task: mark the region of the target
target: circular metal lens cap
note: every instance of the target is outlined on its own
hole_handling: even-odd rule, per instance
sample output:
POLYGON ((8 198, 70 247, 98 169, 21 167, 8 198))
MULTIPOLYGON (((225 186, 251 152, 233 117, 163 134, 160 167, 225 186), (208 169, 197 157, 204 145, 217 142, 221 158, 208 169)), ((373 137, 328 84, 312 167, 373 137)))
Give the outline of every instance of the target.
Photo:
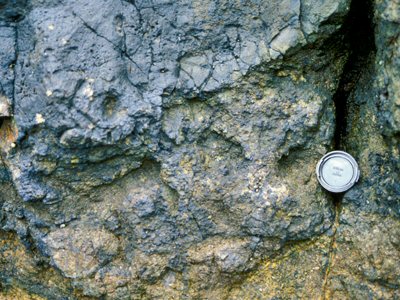
POLYGON ((358 181, 360 174, 359 168, 357 163, 351 155, 345 152, 341 151, 334 151, 328 153, 322 157, 318 164, 316 168, 317 178, 320 184, 326 189, 331 192, 338 193, 344 192, 351 188, 354 184, 358 181))

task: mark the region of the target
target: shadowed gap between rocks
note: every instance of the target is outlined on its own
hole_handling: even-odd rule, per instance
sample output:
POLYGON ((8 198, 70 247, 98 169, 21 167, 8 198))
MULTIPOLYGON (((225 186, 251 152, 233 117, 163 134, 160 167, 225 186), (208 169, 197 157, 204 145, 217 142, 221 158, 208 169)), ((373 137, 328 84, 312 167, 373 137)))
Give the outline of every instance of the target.
MULTIPOLYGON (((349 52, 349 56, 343 70, 337 90, 333 97, 335 108, 335 117, 336 121, 334 139, 334 150, 345 150, 352 141, 347 139, 348 131, 348 121, 350 108, 356 104, 352 102, 351 95, 357 84, 364 70, 368 69, 368 64, 372 61, 370 56, 375 55, 376 50, 374 36, 373 11, 373 0, 352 0, 349 13, 341 31, 344 37, 344 44, 349 52)), ((332 237, 329 250, 328 265, 326 269, 323 285, 323 293, 321 299, 327 299, 326 290, 330 272, 335 257, 336 239, 336 235, 340 222, 341 205, 344 193, 332 194, 332 200, 335 207, 335 220, 332 229, 332 237)))
POLYGON ((349 97, 354 89, 364 69, 366 69, 370 55, 375 53, 374 31, 373 20, 373 5, 371 0, 366 1, 360 0, 353 0, 350 9, 348 16, 343 26, 342 33, 344 36, 344 42, 349 51, 349 56, 344 68, 337 90, 333 97, 336 110, 336 126, 334 140, 334 146, 335 150, 343 150, 346 148, 347 126, 347 122, 349 107, 355 104, 350 101, 349 97))

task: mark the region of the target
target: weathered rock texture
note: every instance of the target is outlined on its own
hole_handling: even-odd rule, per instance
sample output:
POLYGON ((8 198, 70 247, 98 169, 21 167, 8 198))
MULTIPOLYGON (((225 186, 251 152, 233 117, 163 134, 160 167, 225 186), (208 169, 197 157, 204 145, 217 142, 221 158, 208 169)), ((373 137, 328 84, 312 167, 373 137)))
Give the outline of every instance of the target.
POLYGON ((400 2, 396 0, 294 0, 198 1, 138 0, 122 1, 0 0, 0 144, 2 155, 0 167, 0 288, 4 299, 400 299, 400 2), (346 194, 333 196, 319 186, 314 173, 316 163, 323 154, 334 149, 344 149, 359 161, 362 176, 360 182, 346 194))

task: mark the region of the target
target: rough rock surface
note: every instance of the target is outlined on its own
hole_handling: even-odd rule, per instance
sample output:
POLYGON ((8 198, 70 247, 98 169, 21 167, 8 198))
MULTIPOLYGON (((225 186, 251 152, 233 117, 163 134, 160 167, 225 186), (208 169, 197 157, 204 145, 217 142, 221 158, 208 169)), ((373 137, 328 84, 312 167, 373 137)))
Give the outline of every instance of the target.
POLYGON ((0 0, 0 298, 12 299, 400 299, 400 46, 400 2, 391 0, 342 0, 200 1, 138 0, 122 1, 0 0), (344 149, 359 161, 362 176, 360 182, 344 195, 333 196, 320 187, 315 176, 315 166, 321 156, 332 149, 344 149))

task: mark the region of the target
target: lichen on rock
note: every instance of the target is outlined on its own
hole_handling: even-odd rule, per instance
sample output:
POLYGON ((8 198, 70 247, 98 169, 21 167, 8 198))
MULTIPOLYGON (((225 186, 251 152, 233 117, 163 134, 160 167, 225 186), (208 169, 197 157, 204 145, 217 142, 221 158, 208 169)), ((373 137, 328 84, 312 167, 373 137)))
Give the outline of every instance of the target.
POLYGON ((0 4, 0 284, 0 297, 8 299, 192 299, 393 299, 400 297, 399 250, 400 211, 399 104, 398 2, 394 1, 328 0, 217 1, 155 0, 56 1, 18 0, 0 4), (360 164, 361 181, 344 195, 333 196, 318 185, 314 168, 322 155, 336 148, 350 152, 360 164))

